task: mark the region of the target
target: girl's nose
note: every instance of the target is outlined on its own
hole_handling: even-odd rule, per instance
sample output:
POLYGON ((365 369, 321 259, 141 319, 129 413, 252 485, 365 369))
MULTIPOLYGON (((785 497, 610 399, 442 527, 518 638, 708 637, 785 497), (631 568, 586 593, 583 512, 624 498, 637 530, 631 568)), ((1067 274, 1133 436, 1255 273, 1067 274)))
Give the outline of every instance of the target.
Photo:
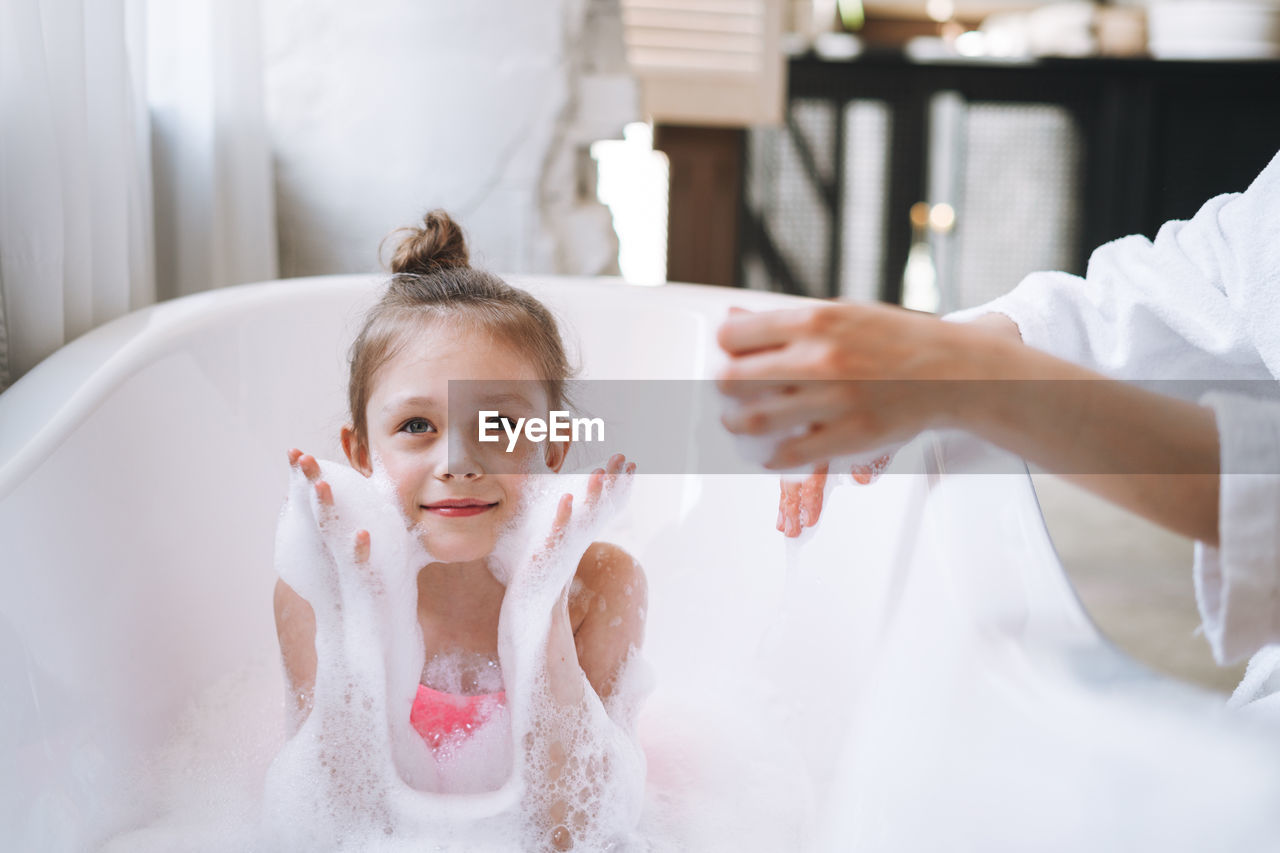
POLYGON ((450 435, 448 442, 448 453, 439 466, 437 476, 445 480, 459 479, 468 480, 473 480, 483 476, 484 471, 470 442, 455 434, 450 435))

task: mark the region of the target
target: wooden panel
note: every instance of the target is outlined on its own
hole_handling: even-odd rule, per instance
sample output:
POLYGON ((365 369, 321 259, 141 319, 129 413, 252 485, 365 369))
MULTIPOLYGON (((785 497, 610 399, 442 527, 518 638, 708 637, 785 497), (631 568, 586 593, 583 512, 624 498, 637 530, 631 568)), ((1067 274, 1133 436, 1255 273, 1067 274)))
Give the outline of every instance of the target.
POLYGON ((670 189, 669 201, 667 278, 672 281, 725 285, 736 284, 737 243, 744 132, 738 129, 660 125, 655 130, 654 148, 665 152, 669 161, 670 189))
POLYGON ((628 58, 640 82, 645 113, 656 122, 706 126, 745 126, 781 122, 786 66, 780 47, 783 0, 621 0, 628 58))

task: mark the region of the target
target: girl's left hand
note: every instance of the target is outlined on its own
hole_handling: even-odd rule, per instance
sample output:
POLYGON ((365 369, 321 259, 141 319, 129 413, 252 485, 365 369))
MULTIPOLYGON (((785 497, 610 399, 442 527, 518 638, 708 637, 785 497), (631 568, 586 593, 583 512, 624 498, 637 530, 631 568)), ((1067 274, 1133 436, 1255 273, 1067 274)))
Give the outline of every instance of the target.
POLYGON ((569 585, 575 574, 581 554, 592 542, 597 531, 624 507, 637 469, 635 463, 628 463, 622 454, 614 454, 603 468, 595 469, 588 478, 584 498, 575 506, 574 494, 566 493, 561 496, 546 537, 519 572, 517 577, 524 583, 548 589, 554 588, 563 603, 566 598, 569 585))
POLYGON ((585 497, 579 508, 575 512, 572 492, 561 496, 543 551, 548 553, 560 547, 567 539, 569 532, 586 533, 595 531, 620 511, 625 505, 637 467, 635 463, 627 463, 624 454, 615 454, 606 462, 606 467, 595 469, 588 478, 585 497))

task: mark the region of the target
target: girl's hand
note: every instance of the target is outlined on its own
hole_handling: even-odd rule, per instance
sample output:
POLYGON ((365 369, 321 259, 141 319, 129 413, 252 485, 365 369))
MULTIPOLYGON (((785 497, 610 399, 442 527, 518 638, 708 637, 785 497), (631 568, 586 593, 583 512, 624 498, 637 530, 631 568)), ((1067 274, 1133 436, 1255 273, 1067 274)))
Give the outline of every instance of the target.
POLYGON ((609 459, 604 468, 598 468, 593 471, 588 480, 584 509, 596 529, 615 516, 624 508, 629 496, 637 466, 634 462, 628 463, 623 454, 616 454, 609 459))
MULTIPOLYGON (((780 482, 780 494, 777 529, 789 538, 797 538, 804 528, 816 526, 823 507, 829 467, 827 462, 815 467, 812 473, 801 482, 783 478, 780 482)), ((865 464, 855 464, 851 466, 850 473, 854 481, 861 485, 871 484, 881 475, 892 459, 892 453, 886 453, 865 464)))
POLYGON ((584 498, 575 511, 572 493, 562 494, 543 552, 549 552, 560 547, 572 533, 577 535, 573 538, 584 537, 593 538, 594 533, 623 509, 628 498, 636 469, 636 463, 627 463, 624 455, 616 454, 608 460, 605 467, 593 470, 588 478, 584 498))
POLYGON ((548 522, 535 505, 533 517, 525 519, 521 534, 528 537, 500 565, 507 591, 500 611, 499 654, 505 678, 516 684, 529 673, 529 652, 546 642, 544 663, 549 674, 552 696, 559 705, 574 705, 582 699, 586 678, 578 660, 568 608, 569 591, 583 556, 601 526, 624 506, 637 467, 618 454, 588 476, 580 501, 570 492, 561 495, 548 522))
MULTIPOLYGON (((318 461, 312 456, 303 453, 295 448, 287 452, 291 468, 301 473, 311 483, 316 499, 316 520, 322 539, 336 560, 345 549, 336 546, 334 539, 337 535, 338 517, 330 484, 322 478, 318 461)), ((371 547, 371 538, 368 530, 360 529, 354 533, 350 554, 357 567, 367 570, 371 547)))
POLYGON ((546 537, 519 569, 515 579, 522 583, 555 589, 563 604, 581 555, 594 539, 595 533, 625 506, 636 471, 636 464, 627 462, 623 454, 614 454, 603 468, 597 468, 589 475, 582 500, 576 502, 572 493, 564 493, 558 502, 546 537))

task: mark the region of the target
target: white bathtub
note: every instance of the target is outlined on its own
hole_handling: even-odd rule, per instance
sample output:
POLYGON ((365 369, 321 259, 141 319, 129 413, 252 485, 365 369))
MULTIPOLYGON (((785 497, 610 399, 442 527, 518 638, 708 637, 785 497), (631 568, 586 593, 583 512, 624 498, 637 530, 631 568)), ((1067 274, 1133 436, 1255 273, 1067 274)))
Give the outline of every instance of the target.
MULTIPOLYGON (((783 850, 1236 850, 1280 835, 1280 745, 1272 734, 1225 714, 1219 699, 1154 675, 1125 659, 1096 634, 1064 578, 1043 525, 1029 477, 965 474, 998 452, 961 435, 925 435, 902 451, 891 474, 872 487, 833 492, 819 530, 797 546, 774 531, 775 477, 642 478, 617 539, 637 553, 652 579, 647 653, 660 684, 641 729, 655 746, 650 777, 670 785, 674 752, 734 729, 714 722, 728 708, 772 732, 767 749, 797 761, 805 783, 765 798, 805 815, 783 850)), ((19 850, 141 849, 147 827, 175 808, 173 793, 147 790, 148 779, 186 779, 196 800, 206 779, 198 765, 149 777, 143 771, 196 720, 213 729, 222 769, 252 788, 279 740, 283 698, 271 612, 273 533, 286 482, 285 450, 293 445, 339 459, 336 437, 344 418, 345 352, 378 280, 333 276, 238 287, 161 304, 111 323, 64 348, 0 396, 0 814, 0 847, 19 850)), ((707 377, 717 361, 712 331, 730 302, 761 308, 789 303, 784 297, 705 287, 632 288, 611 280, 513 279, 547 301, 564 320, 590 378, 707 377)), ((751 804, 727 773, 725 801, 751 804)))

